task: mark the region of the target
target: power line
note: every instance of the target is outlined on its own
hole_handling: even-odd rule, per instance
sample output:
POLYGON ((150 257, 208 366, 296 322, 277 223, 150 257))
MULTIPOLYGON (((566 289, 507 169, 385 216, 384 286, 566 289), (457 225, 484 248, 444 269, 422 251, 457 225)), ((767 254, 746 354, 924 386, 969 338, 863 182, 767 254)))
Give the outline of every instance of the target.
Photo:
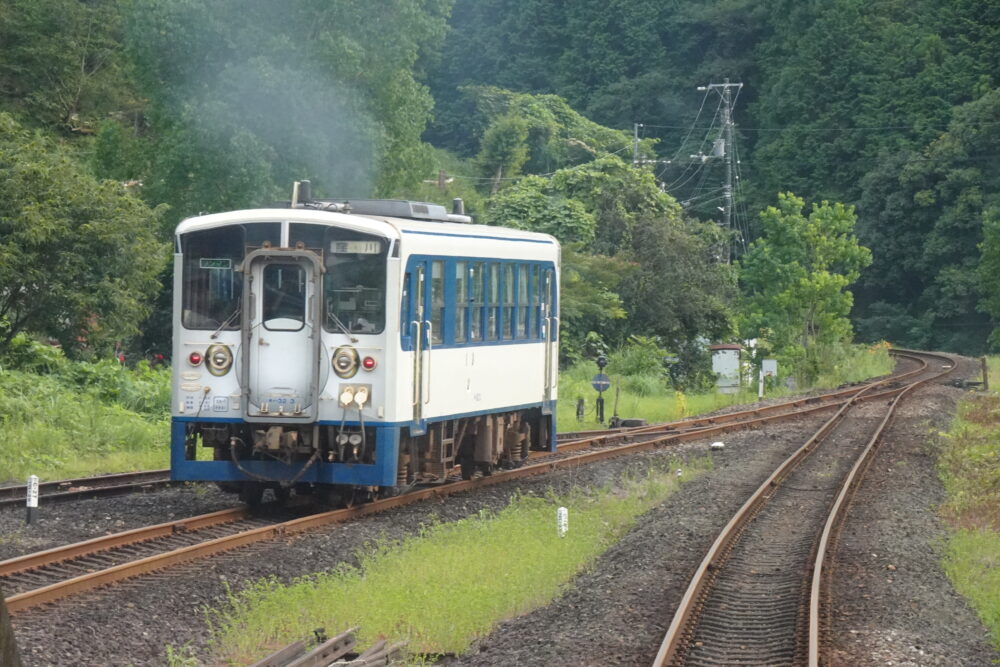
MULTIPOLYGON (((906 125, 902 126, 888 126, 820 127, 795 126, 779 127, 748 127, 740 126, 740 132, 802 132, 806 133, 835 132, 906 130, 920 131, 925 129, 948 131, 951 125, 927 125, 923 126, 906 125)), ((645 123, 643 127, 663 129, 685 129, 687 126, 675 125, 661 125, 645 123)), ((1000 122, 984 122, 967 124, 971 127, 990 127, 1000 125, 1000 122)))

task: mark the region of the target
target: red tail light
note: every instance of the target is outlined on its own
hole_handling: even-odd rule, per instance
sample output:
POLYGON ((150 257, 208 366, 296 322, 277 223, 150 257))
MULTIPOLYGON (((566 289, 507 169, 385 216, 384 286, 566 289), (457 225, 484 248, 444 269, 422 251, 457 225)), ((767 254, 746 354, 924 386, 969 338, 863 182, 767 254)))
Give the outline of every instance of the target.
POLYGON ((375 369, 377 365, 376 361, 373 357, 367 356, 362 359, 362 365, 363 369, 367 371, 371 371, 375 369))
POLYGON ((197 366, 201 364, 203 360, 201 353, 197 352, 192 352, 188 358, 190 365, 197 366))

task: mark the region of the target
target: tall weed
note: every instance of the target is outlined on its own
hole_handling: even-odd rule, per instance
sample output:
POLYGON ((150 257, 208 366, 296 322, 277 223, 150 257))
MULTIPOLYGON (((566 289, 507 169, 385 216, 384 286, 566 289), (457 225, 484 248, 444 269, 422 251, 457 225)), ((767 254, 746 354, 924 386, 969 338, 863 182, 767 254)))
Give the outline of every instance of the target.
MULTIPOLYGON (((991 633, 994 645, 1000 650, 1000 397, 995 393, 971 395, 960 402, 957 415, 947 432, 941 434, 938 468, 946 493, 942 512, 954 529, 948 541, 943 567, 957 590, 967 598, 991 633)), ((1000 379, 998 360, 991 357, 989 365, 991 387, 996 387, 1000 379)))
POLYGON ((123 367, 115 361, 73 362, 66 360, 60 350, 19 337, 4 356, 0 373, 0 481, 21 480, 31 473, 49 479, 137 469, 164 467, 168 461, 170 374, 168 370, 152 369, 144 362, 134 369, 123 367), (16 363, 24 369, 12 369, 16 363))

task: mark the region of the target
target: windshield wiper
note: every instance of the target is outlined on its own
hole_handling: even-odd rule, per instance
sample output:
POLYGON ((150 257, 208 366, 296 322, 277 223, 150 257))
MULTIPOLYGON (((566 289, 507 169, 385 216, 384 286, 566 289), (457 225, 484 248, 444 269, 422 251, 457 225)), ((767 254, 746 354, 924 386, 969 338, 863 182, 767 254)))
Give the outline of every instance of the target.
POLYGON ((343 323, 332 310, 327 312, 328 316, 341 331, 346 334, 352 343, 357 343, 358 341, 357 337, 355 337, 343 323))
POLYGON ((210 335, 210 339, 216 339, 219 335, 221 331, 229 326, 239 315, 241 311, 241 307, 239 305, 230 316, 226 320, 222 322, 216 330, 210 335))

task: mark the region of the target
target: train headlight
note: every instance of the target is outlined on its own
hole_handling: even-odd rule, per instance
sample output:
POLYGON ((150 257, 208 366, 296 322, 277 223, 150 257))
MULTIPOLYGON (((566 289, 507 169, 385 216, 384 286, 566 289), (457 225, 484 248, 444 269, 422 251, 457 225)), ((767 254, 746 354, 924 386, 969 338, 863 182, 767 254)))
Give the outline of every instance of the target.
POLYGON ((354 348, 347 346, 336 348, 332 358, 332 363, 335 373, 340 377, 346 379, 353 377, 357 372, 359 365, 359 359, 357 351, 354 348))
POLYGON ((209 347, 206 353, 206 366, 211 374, 217 376, 222 376, 229 372, 233 362, 233 354, 227 345, 216 344, 209 347))

